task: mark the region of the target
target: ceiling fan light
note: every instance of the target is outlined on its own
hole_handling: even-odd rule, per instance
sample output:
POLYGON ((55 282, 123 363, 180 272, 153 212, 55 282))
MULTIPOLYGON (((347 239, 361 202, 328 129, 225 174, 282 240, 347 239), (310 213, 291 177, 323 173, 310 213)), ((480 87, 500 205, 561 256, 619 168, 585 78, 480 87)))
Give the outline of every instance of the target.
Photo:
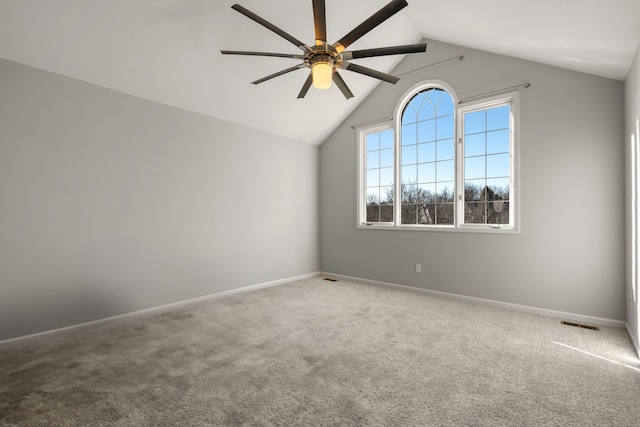
POLYGON ((312 74, 313 86, 317 89, 324 90, 322 89, 327 89, 331 86, 333 70, 333 65, 329 62, 322 61, 318 61, 313 64, 312 69, 312 74))

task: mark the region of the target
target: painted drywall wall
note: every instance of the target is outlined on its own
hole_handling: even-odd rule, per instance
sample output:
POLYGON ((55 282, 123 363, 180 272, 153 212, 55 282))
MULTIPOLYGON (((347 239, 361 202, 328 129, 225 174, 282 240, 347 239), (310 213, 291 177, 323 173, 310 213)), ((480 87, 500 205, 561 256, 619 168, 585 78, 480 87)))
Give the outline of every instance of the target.
POLYGON ((396 85, 382 84, 337 130, 320 148, 320 254, 322 271, 527 306, 616 320, 625 320, 624 283, 624 100, 623 82, 612 80, 428 40, 428 53, 408 56, 393 72, 403 76, 396 85), (410 88, 427 79, 440 79, 452 85, 460 99, 527 82, 532 84, 520 95, 520 235, 356 229, 356 132, 351 126, 392 117, 398 101, 410 88), (458 55, 465 58, 420 69, 458 55), (422 273, 415 273, 415 263, 422 264, 422 273))
POLYGON ((224 291, 318 271, 318 147, 148 101, 0 59, 0 340, 25 335, 224 291))
MULTIPOLYGON (((626 277, 626 299, 627 303, 626 310, 627 322, 629 326, 629 331, 637 351, 640 355, 640 342, 639 319, 640 315, 638 289, 638 279, 632 271, 640 272, 640 268, 637 264, 639 259, 638 254, 639 248, 638 243, 633 241, 632 235, 635 231, 632 224, 634 203, 632 180, 632 145, 638 147, 640 140, 640 46, 639 46, 625 82, 625 127, 626 203, 626 277), (633 247, 635 244, 635 252, 633 247)), ((640 204, 636 198, 635 207, 637 213, 640 204)), ((640 172, 636 163, 636 174, 640 172)))

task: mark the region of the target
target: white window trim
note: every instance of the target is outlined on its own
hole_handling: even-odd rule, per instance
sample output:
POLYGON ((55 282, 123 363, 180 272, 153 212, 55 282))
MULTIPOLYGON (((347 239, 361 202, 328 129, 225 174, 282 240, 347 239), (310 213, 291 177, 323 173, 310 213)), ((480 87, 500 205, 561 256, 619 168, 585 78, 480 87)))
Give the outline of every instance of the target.
POLYGON ((376 133, 388 130, 394 130, 394 163, 395 161, 395 133, 393 120, 386 120, 356 127, 358 138, 357 168, 358 172, 357 181, 357 228, 363 228, 378 227, 394 229, 394 225, 392 222, 386 223, 366 223, 366 202, 364 202, 366 192, 365 187, 366 163, 366 153, 364 149, 367 134, 376 133))
POLYGON ((356 127, 358 148, 357 153, 357 229, 452 232, 461 233, 520 234, 520 199, 519 122, 519 91, 509 92, 460 104, 456 91, 446 82, 434 79, 425 81, 411 88, 402 96, 395 109, 395 113, 392 119, 356 127), (442 87, 452 96, 455 108, 454 117, 455 134, 454 139, 456 147, 455 159, 456 179, 456 213, 454 225, 424 225, 402 224, 398 213, 401 208, 401 201, 397 196, 394 202, 394 222, 382 223, 366 223, 366 202, 364 202, 366 165, 364 147, 367 134, 393 129, 394 133, 394 185, 400 182, 401 158, 397 150, 400 145, 401 131, 401 120, 404 107, 415 94, 431 87, 442 87), (511 152, 510 215, 513 225, 478 224, 463 224, 460 215, 464 214, 462 207, 462 197, 464 185, 463 167, 462 120, 463 113, 471 110, 488 108, 506 103, 511 103, 511 126, 513 130, 510 150, 511 152))
POLYGON ((519 158, 519 91, 512 91, 466 103, 456 108, 456 181, 461 184, 456 187, 457 210, 456 215, 456 226, 458 230, 463 230, 513 234, 519 234, 520 213, 519 193, 519 173, 520 169, 519 158), (462 139, 463 131, 463 123, 462 118, 464 113, 476 110, 486 109, 510 103, 512 137, 510 143, 511 160, 509 213, 512 224, 508 225, 486 224, 463 224, 463 217, 464 213, 461 208, 464 188, 463 147, 462 139))

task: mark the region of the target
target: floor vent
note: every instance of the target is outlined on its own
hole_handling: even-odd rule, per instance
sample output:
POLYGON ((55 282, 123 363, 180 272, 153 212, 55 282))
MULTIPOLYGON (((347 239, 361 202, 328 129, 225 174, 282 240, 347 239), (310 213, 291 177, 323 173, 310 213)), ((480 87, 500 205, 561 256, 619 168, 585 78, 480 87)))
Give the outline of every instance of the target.
POLYGON ((595 326, 578 323, 566 321, 561 321, 561 324, 566 325, 582 328, 591 330, 598 331, 600 330, 598 326, 595 326))
POLYGON ((335 282, 339 281, 337 279, 325 278, 324 279, 326 281, 335 282))

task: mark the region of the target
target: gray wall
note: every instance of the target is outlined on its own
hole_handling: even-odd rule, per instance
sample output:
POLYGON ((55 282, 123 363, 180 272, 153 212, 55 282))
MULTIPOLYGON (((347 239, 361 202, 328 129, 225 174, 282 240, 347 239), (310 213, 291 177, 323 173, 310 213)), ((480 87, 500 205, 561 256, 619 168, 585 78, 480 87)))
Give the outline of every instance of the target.
POLYGON ((0 340, 75 324, 204 295, 318 271, 318 148, 208 117, 151 102, 0 59, 0 340))
MULTIPOLYGON (((636 145, 640 138, 640 48, 639 45, 632 65, 625 81, 625 127, 626 175, 627 192, 626 203, 627 223, 626 221, 627 230, 626 234, 627 238, 627 320, 633 341, 637 351, 640 353, 640 340, 639 321, 640 311, 638 302, 639 296, 634 301, 633 288, 639 284, 632 282, 632 270, 633 266, 632 253, 632 229, 631 222, 632 216, 631 175, 631 145, 634 138, 636 145)), ((634 262, 638 262, 637 258, 634 262)))
POLYGON ((465 60, 450 62, 405 75, 396 85, 382 84, 340 127, 320 148, 320 266, 322 271, 522 305, 617 320, 625 320, 624 197, 624 86, 622 82, 430 41, 426 55, 409 55, 394 72, 401 73, 462 54, 465 60), (521 233, 517 235, 498 235, 356 229, 356 133, 351 126, 392 116, 398 101, 407 90, 425 79, 441 79, 452 85, 461 98, 526 82, 533 86, 522 91, 520 99, 521 136, 520 147, 521 233), (422 273, 415 273, 415 263, 422 263, 422 273))

